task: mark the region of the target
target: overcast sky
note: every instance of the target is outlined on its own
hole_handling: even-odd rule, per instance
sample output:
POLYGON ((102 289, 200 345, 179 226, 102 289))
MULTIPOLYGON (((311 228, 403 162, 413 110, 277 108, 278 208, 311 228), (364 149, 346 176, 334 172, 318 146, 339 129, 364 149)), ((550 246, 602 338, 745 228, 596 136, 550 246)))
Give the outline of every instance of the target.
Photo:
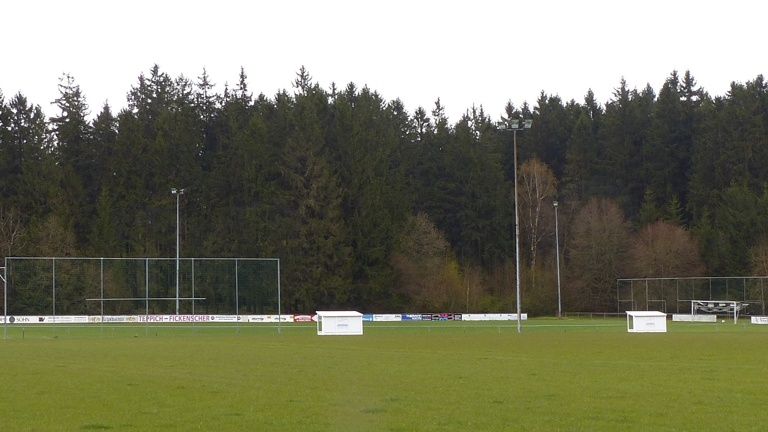
POLYGON ((376 90, 387 100, 401 98, 410 114, 421 105, 430 112, 439 97, 452 123, 471 106, 481 106, 496 121, 508 101, 534 104, 541 91, 581 102, 590 87, 603 105, 624 76, 630 88, 643 88, 648 82, 657 92, 671 72, 690 70, 700 85, 712 95, 725 95, 732 81, 745 82, 768 72, 765 31, 765 6, 756 0, 732 0, 725 2, 676 0, 616 1, 488 1, 412 0, 364 1, 322 0, 310 1, 271 0, 267 1, 76 0, 60 1, 27 0, 5 2, 0 8, 0 87, 7 100, 20 91, 51 116, 56 110, 49 104, 58 96, 57 83, 64 72, 72 75, 83 92, 94 115, 108 99, 115 113, 126 106, 126 93, 154 64, 173 77, 184 75, 195 80, 205 67, 220 93, 225 82, 236 85, 241 65, 246 72, 251 92, 272 97, 279 89, 289 89, 302 64, 324 89, 333 82, 342 89, 350 82, 376 90))

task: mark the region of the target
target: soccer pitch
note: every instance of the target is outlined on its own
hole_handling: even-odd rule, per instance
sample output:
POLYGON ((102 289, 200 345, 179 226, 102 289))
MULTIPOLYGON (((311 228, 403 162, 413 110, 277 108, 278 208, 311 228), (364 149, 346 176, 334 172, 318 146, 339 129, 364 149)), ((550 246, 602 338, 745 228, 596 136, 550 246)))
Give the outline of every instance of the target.
POLYGON ((768 326, 741 324, 668 323, 668 334, 628 334, 625 319, 570 320, 527 320, 520 335, 513 323, 426 322, 422 323, 365 323, 365 336, 317 337, 314 325, 286 324, 278 336, 276 327, 257 325, 234 327, 208 325, 147 327, 139 325, 70 328, 10 327, 8 340, 0 340, 0 380, 3 384, 0 408, 3 429, 17 431, 95 430, 178 431, 197 430, 430 431, 618 431, 763 430, 768 422, 764 401, 768 382, 768 326))

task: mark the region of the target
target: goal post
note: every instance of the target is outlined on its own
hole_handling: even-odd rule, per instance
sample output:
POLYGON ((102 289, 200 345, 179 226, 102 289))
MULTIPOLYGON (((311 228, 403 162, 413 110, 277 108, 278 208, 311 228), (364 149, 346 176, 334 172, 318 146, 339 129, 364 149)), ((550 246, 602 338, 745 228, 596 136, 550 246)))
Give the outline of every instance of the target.
POLYGON ((695 317, 699 311, 711 314, 720 315, 724 314, 730 317, 732 316, 734 324, 738 324, 738 317, 740 312, 748 307, 748 303, 739 301, 719 300, 691 300, 691 314, 695 317))

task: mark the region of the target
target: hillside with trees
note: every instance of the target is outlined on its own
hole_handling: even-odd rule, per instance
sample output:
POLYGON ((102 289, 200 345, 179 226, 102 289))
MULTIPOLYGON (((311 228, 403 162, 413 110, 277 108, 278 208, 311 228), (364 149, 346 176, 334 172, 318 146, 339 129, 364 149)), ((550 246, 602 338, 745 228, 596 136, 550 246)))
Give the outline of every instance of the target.
POLYGON ((384 100, 375 90, 350 84, 322 89, 304 68, 297 72, 292 88, 271 96, 251 93, 246 73, 241 70, 237 84, 219 94, 205 71, 195 79, 168 76, 156 64, 132 86, 123 109, 116 113, 106 104, 93 113, 73 76, 63 75, 50 117, 22 94, 0 96, 0 252, 4 256, 173 257, 176 252, 176 199, 170 188, 186 188, 180 199, 180 234, 182 257, 280 257, 285 312, 302 312, 328 308, 354 308, 365 312, 412 311, 496 312, 514 310, 515 264, 512 136, 496 127, 499 120, 533 118, 533 128, 518 134, 521 262, 524 310, 532 314, 553 314, 557 307, 553 200, 558 200, 564 310, 614 311, 616 277, 641 277, 766 275, 768 235, 768 86, 761 75, 746 83, 733 83, 726 95, 713 96, 698 86, 691 72, 672 72, 658 93, 649 86, 637 90, 621 79, 611 99, 602 104, 588 90, 583 101, 566 101, 543 91, 533 105, 506 105, 503 119, 491 119, 482 108, 470 107, 459 120, 450 123, 439 100, 431 107, 408 112, 400 100, 384 100))

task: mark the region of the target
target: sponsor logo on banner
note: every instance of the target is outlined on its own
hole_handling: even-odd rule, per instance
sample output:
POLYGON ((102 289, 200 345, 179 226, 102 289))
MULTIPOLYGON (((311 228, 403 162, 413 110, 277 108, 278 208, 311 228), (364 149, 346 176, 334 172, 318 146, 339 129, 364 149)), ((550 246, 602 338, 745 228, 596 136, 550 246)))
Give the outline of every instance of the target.
POLYGON ((245 320, 252 323, 268 323, 289 322, 293 322, 293 315, 249 315, 245 320))
POLYGON ((404 314, 401 316, 401 320, 406 321, 421 321, 422 319, 422 315, 420 314, 404 314))
POLYGON ((55 323, 67 324, 68 323, 88 323, 88 316, 50 316, 48 317, 40 317, 45 319, 46 322, 55 323))
POLYGON ((370 322, 374 320, 374 315, 370 314, 363 314, 362 319, 362 321, 366 322, 370 322))
POLYGON ((422 320, 427 320, 431 321, 433 317, 433 315, 431 314, 422 314, 422 320))
POLYGON ((294 317, 293 321, 296 322, 311 322, 315 319, 313 315, 309 315, 305 314, 303 315, 294 315, 294 317))
POLYGON ((768 316, 752 316, 751 319, 751 323, 754 324, 768 324, 768 316))
MULTIPOLYGON (((517 315, 513 313, 507 313, 503 314, 462 314, 462 321, 510 321, 517 320, 517 315)), ((521 316, 521 320, 527 320, 527 314, 523 313, 521 316)))
POLYGON ((374 314, 373 317, 373 321, 382 321, 386 322, 401 321, 401 315, 397 314, 374 314))
POLYGON ((230 315, 228 316, 222 315, 146 315, 139 315, 137 318, 138 322, 147 323, 180 323, 203 322, 226 321, 236 321, 236 315, 230 315))
POLYGON ((95 317, 91 317, 92 322, 116 323, 131 323, 138 322, 138 316, 104 316, 102 317, 98 316, 95 317))

